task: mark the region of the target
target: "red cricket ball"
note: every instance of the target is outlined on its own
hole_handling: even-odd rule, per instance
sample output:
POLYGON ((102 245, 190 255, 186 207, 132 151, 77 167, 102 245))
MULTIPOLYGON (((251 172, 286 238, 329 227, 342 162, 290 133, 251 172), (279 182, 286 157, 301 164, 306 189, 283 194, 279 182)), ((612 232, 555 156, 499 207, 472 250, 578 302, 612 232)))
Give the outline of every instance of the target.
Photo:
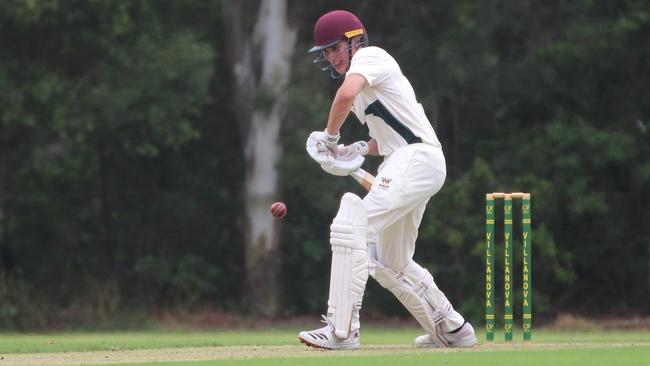
POLYGON ((273 216, 278 219, 282 219, 286 215, 287 211, 287 209, 286 205, 282 202, 275 202, 270 206, 270 211, 273 216))

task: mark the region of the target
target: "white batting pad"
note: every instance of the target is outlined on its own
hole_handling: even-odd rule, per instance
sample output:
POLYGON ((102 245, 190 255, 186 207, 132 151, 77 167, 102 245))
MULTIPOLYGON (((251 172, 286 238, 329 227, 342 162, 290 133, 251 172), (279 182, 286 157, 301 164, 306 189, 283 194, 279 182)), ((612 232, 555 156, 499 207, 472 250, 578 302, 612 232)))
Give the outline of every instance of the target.
POLYGON ((448 343, 442 334, 444 330, 444 322, 452 323, 452 330, 464 324, 464 318, 455 311, 443 292, 439 290, 428 271, 412 261, 400 272, 396 272, 382 265, 371 257, 374 269, 374 278, 384 287, 390 290, 415 318, 423 328, 440 347, 448 347, 448 343))
POLYGON ((306 142, 306 149, 311 158, 321 165, 322 169, 331 174, 341 176, 346 176, 361 167, 365 159, 362 155, 356 154, 356 156, 350 157, 346 157, 346 160, 335 158, 331 151, 327 149, 320 137, 323 133, 322 131, 315 131, 311 133, 306 142))
POLYGON ((332 259, 330 285, 328 305, 328 316, 333 316, 334 330, 335 336, 341 339, 347 339, 350 330, 352 313, 359 310, 368 276, 367 233, 367 215, 361 199, 352 193, 347 193, 342 197, 340 208, 331 226, 330 242, 332 250, 332 259))

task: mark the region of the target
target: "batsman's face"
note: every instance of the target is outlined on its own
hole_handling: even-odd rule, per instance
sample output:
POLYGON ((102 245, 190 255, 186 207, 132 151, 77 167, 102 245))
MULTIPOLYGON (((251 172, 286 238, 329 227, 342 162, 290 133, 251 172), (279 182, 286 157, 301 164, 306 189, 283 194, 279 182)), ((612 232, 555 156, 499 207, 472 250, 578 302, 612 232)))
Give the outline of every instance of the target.
POLYGON ((342 75, 346 73, 350 62, 350 56, 348 52, 348 46, 347 41, 342 41, 330 47, 323 50, 323 54, 326 60, 334 67, 337 72, 342 75))

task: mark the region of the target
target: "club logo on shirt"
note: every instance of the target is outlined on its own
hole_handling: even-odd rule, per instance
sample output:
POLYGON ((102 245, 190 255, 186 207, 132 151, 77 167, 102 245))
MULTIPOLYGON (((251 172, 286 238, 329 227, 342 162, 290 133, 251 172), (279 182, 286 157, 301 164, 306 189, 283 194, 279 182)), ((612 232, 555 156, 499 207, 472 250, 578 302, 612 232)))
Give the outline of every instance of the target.
POLYGON ((385 189, 389 189, 390 188, 390 184, 392 180, 392 178, 385 177, 381 177, 381 181, 378 186, 381 188, 385 189))

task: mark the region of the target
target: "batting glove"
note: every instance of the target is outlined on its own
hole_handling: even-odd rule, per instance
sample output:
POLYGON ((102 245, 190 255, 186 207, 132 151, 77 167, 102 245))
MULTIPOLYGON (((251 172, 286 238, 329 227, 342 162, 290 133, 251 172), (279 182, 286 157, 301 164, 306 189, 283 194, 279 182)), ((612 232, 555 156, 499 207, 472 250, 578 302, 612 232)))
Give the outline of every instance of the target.
POLYGON ((330 134, 327 130, 324 130, 318 137, 319 140, 325 145, 328 150, 332 152, 335 157, 338 155, 338 142, 340 138, 340 132, 335 135, 330 134))
POLYGON ((357 154, 363 156, 367 155, 369 151, 369 147, 367 142, 363 141, 358 141, 354 143, 343 147, 339 149, 339 159, 344 160, 350 160, 354 159, 357 154))

